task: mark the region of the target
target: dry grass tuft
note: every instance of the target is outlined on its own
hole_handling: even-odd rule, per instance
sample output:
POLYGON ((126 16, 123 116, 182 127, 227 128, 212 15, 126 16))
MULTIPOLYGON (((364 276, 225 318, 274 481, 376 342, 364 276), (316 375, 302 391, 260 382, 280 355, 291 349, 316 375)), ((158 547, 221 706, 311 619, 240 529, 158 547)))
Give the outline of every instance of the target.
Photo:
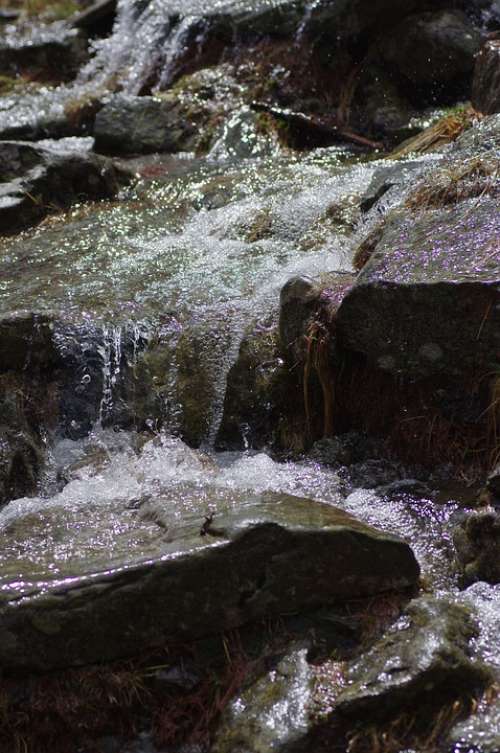
POLYGON ((455 165, 434 170, 430 176, 426 176, 406 200, 405 205, 409 210, 442 208, 456 204, 467 199, 500 195, 500 161, 498 160, 475 157, 455 165))

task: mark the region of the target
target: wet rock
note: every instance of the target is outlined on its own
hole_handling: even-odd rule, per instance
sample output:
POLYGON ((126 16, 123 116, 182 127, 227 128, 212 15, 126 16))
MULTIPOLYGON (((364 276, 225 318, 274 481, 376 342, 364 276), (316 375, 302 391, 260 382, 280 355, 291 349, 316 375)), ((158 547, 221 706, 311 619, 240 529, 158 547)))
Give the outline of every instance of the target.
POLYGON ((301 611, 362 596, 414 587, 420 572, 412 550, 401 540, 368 527, 341 511, 309 500, 274 494, 236 496, 216 490, 211 499, 209 520, 196 483, 190 488, 185 484, 148 502, 148 515, 133 505, 123 509, 123 502, 67 507, 55 507, 12 519, 2 533, 2 594, 0 610, 0 662, 3 667, 46 670, 57 667, 106 661, 161 646, 171 641, 186 640, 231 629, 254 619, 301 611), (49 541, 42 533, 49 525, 53 535, 49 541), (147 604, 147 609, 138 609, 138 603, 147 604), (116 531, 110 542, 109 531, 116 531))
POLYGON ((339 696, 336 707, 337 714, 349 723, 357 725, 383 721, 396 717, 402 712, 412 711, 424 721, 429 709, 438 710, 441 704, 464 695, 469 695, 482 689, 490 679, 490 673, 484 665, 470 658, 469 641, 477 632, 468 610, 443 599, 422 596, 408 607, 407 616, 395 625, 393 629, 354 664, 348 672, 348 686, 339 696))
POLYGON ((93 34, 99 33, 110 28, 116 12, 117 0, 97 0, 86 7, 71 18, 71 27, 79 29, 83 29, 87 32, 93 34))
POLYGON ((453 538, 459 567, 466 586, 479 580, 488 582, 493 584, 500 583, 500 513, 492 508, 488 508, 482 511, 467 514, 454 531, 453 538))
POLYGON ((491 40, 486 42, 476 60, 471 100, 473 107, 481 113, 488 115, 500 112, 500 40, 491 40))
MULTIPOLYGON (((40 437, 28 427, 21 411, 19 411, 15 428, 4 425, 5 418, 0 425, 0 506, 12 499, 33 494, 36 490, 40 472, 45 458, 44 445, 40 437)), ((5 399, 3 393, 4 385, 0 379, 0 407, 3 411, 5 399)))
POLYGON ((14 233, 40 220, 54 207, 64 208, 83 197, 91 199, 107 198, 115 195, 121 185, 131 178, 125 171, 119 170, 110 161, 90 153, 86 142, 76 139, 60 147, 57 142, 45 142, 43 146, 24 142, 8 141, 0 142, 0 159, 2 163, 0 181, 0 234, 14 233))
POLYGON ((436 12, 430 12, 407 17, 385 37, 380 40, 378 47, 380 54, 386 63, 407 81, 406 90, 410 98, 425 103, 431 103, 436 99, 455 101, 458 95, 468 93, 473 73, 475 57, 481 45, 481 35, 474 27, 466 15, 458 11, 443 10, 436 12))
POLYGON ((465 157, 473 153, 479 156, 485 155, 496 158, 500 157, 500 114, 495 114, 479 122, 474 128, 470 128, 457 139, 453 147, 453 151, 463 153, 465 157))
POLYGON ((74 77, 87 58, 87 40, 85 35, 61 22, 45 26, 36 26, 29 29, 29 33, 17 32, 13 26, 11 31, 3 36, 0 41, 0 68, 4 73, 19 74, 36 73, 38 80, 46 76, 48 81, 67 81, 74 77))
POLYGON ((63 104, 58 102, 55 89, 45 87, 41 89, 16 92, 0 98, 0 140, 19 139, 34 140, 44 138, 58 138, 62 136, 75 135, 75 131, 70 128, 63 104))
POLYGON ((320 311, 327 309, 333 316, 339 306, 341 301, 353 284, 354 278, 351 274, 331 273, 317 279, 313 279, 306 276, 295 277, 290 279, 281 290, 280 297, 279 330, 281 348, 288 364, 293 367, 304 363, 306 358, 308 330, 314 319, 321 316, 320 311))
POLYGON ((187 135, 192 135, 192 127, 180 117, 178 108, 173 98, 147 97, 136 97, 123 94, 114 96, 97 114, 94 127, 95 150, 107 153, 134 154, 168 151, 177 151, 182 147, 187 135))
POLYGON ((311 724, 309 716, 313 703, 315 675, 307 660, 307 648, 298 648, 282 659, 273 670, 252 685, 232 702, 224 713, 211 753, 262 753, 273 750, 282 753, 294 749, 296 743, 301 742, 308 732, 311 724))
POLYGON ((217 437, 217 447, 222 448, 240 449, 247 447, 259 448, 271 444, 275 431, 279 406, 285 400, 286 380, 283 360, 280 355, 277 328, 270 322, 262 322, 253 327, 242 341, 237 360, 230 370, 227 379, 222 422, 217 437))
POLYGON ((375 171, 369 185, 361 199, 361 211, 365 213, 369 211, 383 197, 392 189, 396 188, 399 192, 404 186, 408 186, 425 168, 424 164, 416 160, 407 160, 391 164, 386 167, 381 167, 375 171))
MULTIPOLYGON (((458 753, 496 753, 500 748, 500 699, 498 695, 498 689, 493 686, 484 695, 472 714, 467 718, 456 723, 448 735, 448 750, 458 753)), ((476 611, 481 630, 475 645, 491 666, 496 676, 496 683, 500 678, 500 656, 498 650, 498 637, 500 633, 500 584, 494 586, 480 581, 460 593, 460 601, 467 607, 476 611)))
POLYGON ((488 477, 487 484, 488 489, 493 495, 495 499, 500 499, 500 465, 497 465, 491 472, 488 477))
POLYGON ((236 110, 233 115, 227 118, 223 126, 213 136, 213 143, 210 149, 210 159, 219 161, 240 160, 269 156, 277 152, 279 146, 276 134, 264 133, 259 127, 258 116, 248 106, 244 106, 236 110))
POLYGON ((57 362, 51 338, 51 319, 47 317, 22 312, 0 319, 0 505, 14 498, 34 493, 45 461, 46 447, 41 429, 42 421, 47 429, 53 425, 53 395, 52 374, 57 362))
POLYGON ((353 287, 342 302, 337 315, 337 331, 339 339, 345 347, 363 354, 379 369, 413 378, 443 373, 462 377, 476 370, 489 372, 500 344, 498 332, 499 300, 499 261, 494 251, 500 227, 499 205, 497 199, 484 197, 479 201, 474 198, 455 205, 423 211, 397 210, 387 218, 380 240, 353 287))

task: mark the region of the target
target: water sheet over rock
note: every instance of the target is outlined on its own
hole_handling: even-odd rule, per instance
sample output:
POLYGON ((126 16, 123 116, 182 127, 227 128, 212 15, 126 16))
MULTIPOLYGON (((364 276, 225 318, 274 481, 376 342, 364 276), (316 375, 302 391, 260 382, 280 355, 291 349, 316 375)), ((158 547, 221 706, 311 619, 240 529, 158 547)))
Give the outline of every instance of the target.
POLYGON ((9 520, 1 535, 3 549, 0 616, 0 663, 4 668, 45 669, 111 660, 180 640, 186 640, 233 628, 252 620, 310 609, 318 606, 413 587, 419 576, 419 567, 409 546, 396 537, 377 531, 336 508, 290 495, 242 493, 205 488, 200 500, 199 485, 179 487, 156 498, 88 504, 69 507, 52 506, 9 520))

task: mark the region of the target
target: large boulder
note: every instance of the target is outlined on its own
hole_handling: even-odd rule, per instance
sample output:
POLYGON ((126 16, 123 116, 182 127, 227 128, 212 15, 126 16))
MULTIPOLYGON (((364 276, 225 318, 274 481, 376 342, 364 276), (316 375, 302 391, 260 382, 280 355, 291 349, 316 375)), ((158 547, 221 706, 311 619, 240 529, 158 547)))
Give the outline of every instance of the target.
POLYGON ((406 81, 406 91, 414 99, 431 103, 437 98, 455 100, 457 95, 468 93, 473 72, 475 57, 481 45, 481 36, 471 23, 467 16, 459 11, 444 10, 408 16, 379 41, 378 47, 382 60, 406 81))
MULTIPOLYGON (((461 377, 470 373, 490 373, 500 346, 500 272, 497 252, 500 218, 498 198, 484 195, 454 204, 459 179, 452 187, 451 206, 446 195, 447 187, 441 191, 436 174, 430 173, 428 183, 431 191, 419 195, 435 204, 427 210, 402 208, 390 214, 369 260, 340 306, 337 317, 338 336, 345 347, 365 355, 370 363, 380 369, 412 379, 439 373, 461 377)), ((465 183, 464 192, 476 196, 495 187, 495 182, 486 175, 465 183)), ((457 176, 467 173, 467 166, 457 165, 457 176)), ((453 167, 450 167, 447 186, 453 180, 453 167)))
MULTIPOLYGON (((8 507, 3 521, 0 620, 0 665, 4 668, 47 670, 58 667, 107 661, 157 647, 235 628, 249 621, 416 586, 420 570, 410 547, 398 538, 382 533, 327 505, 285 495, 225 492, 206 486, 202 499, 196 483, 175 485, 154 499, 90 501, 49 507, 32 506, 26 515, 20 515, 20 502, 10 516, 8 507), (48 540, 45 534, 48 526, 53 533, 48 540)), ((200 459, 195 470, 209 480, 210 472, 200 459)), ((71 494, 70 487, 61 496, 61 504, 71 494)), ((186 462, 183 450, 177 462, 186 462)))
POLYGON ((488 115, 500 112, 500 39, 495 39, 486 42, 477 58, 473 83, 471 101, 475 109, 484 114, 488 115))

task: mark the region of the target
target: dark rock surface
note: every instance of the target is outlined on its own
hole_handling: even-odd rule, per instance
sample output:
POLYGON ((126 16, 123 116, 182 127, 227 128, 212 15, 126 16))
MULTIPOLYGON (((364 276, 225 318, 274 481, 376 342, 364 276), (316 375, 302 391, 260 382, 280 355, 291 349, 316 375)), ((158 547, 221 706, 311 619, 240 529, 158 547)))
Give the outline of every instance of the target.
POLYGON ((486 42, 476 60, 471 100, 472 104, 476 110, 486 115, 489 115, 500 112, 500 39, 486 42))
POLYGON ((179 109, 175 98, 145 97, 136 97, 120 94, 114 96, 97 114, 94 126, 95 147, 97 151, 106 153, 135 154, 168 151, 178 151, 185 142, 187 132, 192 135, 193 130, 189 123, 179 117, 179 109))
POLYGON ((500 224, 498 199, 485 197, 480 200, 472 199, 450 207, 419 211, 397 210, 389 215, 380 240, 353 287, 341 304, 337 318, 338 337, 347 348, 366 355, 369 361, 381 369, 415 378, 440 372, 459 376, 476 371, 491 372, 500 346, 498 312, 500 290, 499 263, 496 251, 500 224))
POLYGON ((475 57, 481 45, 481 36, 464 13, 457 11, 444 10, 436 12, 429 12, 407 17, 384 38, 380 40, 378 47, 383 60, 407 81, 406 88, 409 96, 423 101, 432 102, 437 97, 450 97, 450 101, 454 101, 457 95, 467 93, 472 78, 475 57))
POLYGON ((43 146, 17 141, 0 141, 0 234, 11 234, 39 221, 55 207, 63 208, 82 198, 97 199, 112 197, 131 176, 116 168, 110 161, 91 153, 87 142, 75 139, 64 142, 44 142, 43 146))
POLYGON ((237 360, 228 373, 224 404, 224 412, 217 438, 217 446, 223 448, 241 449, 248 446, 256 448, 271 444, 275 432, 279 406, 287 399, 285 370, 279 347, 277 328, 271 322, 260 322, 245 336, 241 343, 237 360))
POLYGON ((480 580, 495 584, 500 582, 500 513, 491 507, 482 511, 469 513, 455 529, 453 537, 459 568, 466 586, 480 580))
POLYGON ((52 424, 52 381, 51 374, 56 365, 57 359, 52 343, 51 320, 47 317, 21 312, 0 320, 0 505, 11 499, 34 493, 45 459, 46 447, 41 430, 42 422, 47 429, 52 424))
POLYGON ((85 34, 70 28, 61 21, 47 26, 35 26, 24 32, 18 32, 14 28, 0 39, 0 70, 4 73, 13 74, 35 72, 39 80, 45 76, 51 81, 66 81, 72 79, 87 59, 87 40, 85 34))
POLYGON ((467 609, 444 600, 427 597, 422 597, 410 604, 407 610, 407 622, 402 628, 397 626, 369 650, 348 672, 348 687, 339 695, 336 710, 339 715, 356 723, 370 721, 386 720, 396 716, 402 711, 413 711, 417 717, 430 708, 439 708, 439 704, 444 700, 470 694, 482 689, 489 682, 490 674, 484 665, 470 658, 471 650, 468 643, 477 631, 467 609))
POLYGON ((117 503, 85 508, 51 508, 13 520, 2 532, 2 594, 0 610, 0 663, 4 668, 45 669, 104 661, 165 645, 167 641, 186 640, 236 627, 251 620, 314 608, 348 599, 414 587, 420 571, 411 549, 401 540, 368 527, 342 511, 309 500, 274 494, 241 498, 220 491, 213 494, 210 523, 203 527, 205 504, 201 508, 195 484, 188 499, 184 488, 181 507, 175 489, 172 498, 163 497, 128 509, 127 517, 117 503), (95 536, 116 529, 118 536, 105 546, 99 546, 95 536), (49 522, 53 531, 58 531, 51 544, 37 535, 49 522))

